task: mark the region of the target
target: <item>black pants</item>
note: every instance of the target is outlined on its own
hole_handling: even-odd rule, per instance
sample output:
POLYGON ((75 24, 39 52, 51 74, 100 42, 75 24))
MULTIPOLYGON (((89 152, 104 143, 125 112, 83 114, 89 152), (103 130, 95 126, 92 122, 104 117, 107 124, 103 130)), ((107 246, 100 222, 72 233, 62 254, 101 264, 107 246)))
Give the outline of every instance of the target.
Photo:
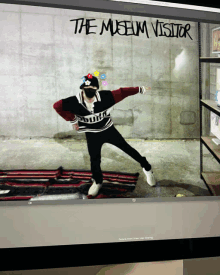
POLYGON ((105 143, 109 143, 119 148, 126 153, 135 160, 144 168, 148 171, 151 169, 151 165, 148 162, 145 157, 143 157, 133 148, 128 144, 122 136, 113 125, 111 127, 104 131, 97 133, 86 132, 86 136, 88 149, 90 156, 91 167, 92 177, 96 182, 97 183, 102 183, 103 181, 103 177, 101 169, 101 149, 103 144, 105 143))

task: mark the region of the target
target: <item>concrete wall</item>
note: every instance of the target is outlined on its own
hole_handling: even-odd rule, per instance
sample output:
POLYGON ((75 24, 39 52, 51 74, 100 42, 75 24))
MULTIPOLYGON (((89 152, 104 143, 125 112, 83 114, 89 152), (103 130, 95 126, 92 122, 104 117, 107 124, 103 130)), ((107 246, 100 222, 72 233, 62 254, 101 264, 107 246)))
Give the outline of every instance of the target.
POLYGON ((157 18, 149 18, 51 8, 4 4, 0 3, 0 53, 1 57, 0 70, 0 114, 1 118, 0 137, 5 138, 31 138, 44 137, 53 138, 70 136, 84 138, 85 134, 78 134, 73 131, 70 124, 61 118, 52 107, 53 103, 60 99, 78 94, 83 75, 97 71, 106 74, 107 88, 100 85, 100 89, 115 89, 122 87, 147 85, 153 89, 146 95, 137 95, 127 98, 116 105, 112 113, 113 120, 121 133, 126 138, 160 139, 179 138, 199 138, 199 80, 198 43, 197 22, 192 22, 169 20, 158 20, 168 23, 191 24, 190 34, 193 39, 188 38, 177 38, 155 37, 151 24, 156 22, 157 18), (75 24, 69 20, 77 18, 97 19, 91 24, 101 26, 103 18, 107 21, 110 18, 119 20, 142 21, 146 20, 150 38, 141 33, 139 37, 133 36, 112 36, 107 31, 103 35, 95 34, 86 35, 84 29, 81 34, 74 34, 75 24), (177 57, 182 60, 178 66, 177 57))

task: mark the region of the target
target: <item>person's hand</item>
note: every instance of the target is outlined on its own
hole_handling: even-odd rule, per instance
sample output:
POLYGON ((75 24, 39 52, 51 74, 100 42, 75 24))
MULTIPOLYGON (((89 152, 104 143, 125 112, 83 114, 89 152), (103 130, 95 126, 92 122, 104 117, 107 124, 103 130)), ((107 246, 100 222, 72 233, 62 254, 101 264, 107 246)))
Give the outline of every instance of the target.
POLYGON ((141 94, 146 94, 147 91, 152 89, 151 88, 151 87, 142 86, 141 89, 141 94))
POLYGON ((79 127, 77 122, 76 124, 73 124, 72 126, 74 130, 78 131, 79 127))

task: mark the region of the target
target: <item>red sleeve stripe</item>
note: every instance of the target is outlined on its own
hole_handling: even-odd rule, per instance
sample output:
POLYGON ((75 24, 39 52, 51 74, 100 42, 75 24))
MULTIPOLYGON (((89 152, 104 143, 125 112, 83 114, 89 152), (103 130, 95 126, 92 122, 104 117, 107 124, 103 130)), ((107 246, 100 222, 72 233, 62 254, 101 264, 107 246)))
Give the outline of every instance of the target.
POLYGON ((75 122, 76 118, 74 114, 68 111, 63 111, 62 108, 62 100, 60 100, 56 102, 53 106, 53 107, 59 115, 67 121, 71 121, 75 122))
POLYGON ((112 94, 114 98, 116 104, 117 103, 124 99, 125 98, 129 96, 134 95, 138 93, 139 93, 139 87, 130 87, 132 88, 128 87, 130 88, 120 88, 116 90, 114 90, 113 89, 112 94))

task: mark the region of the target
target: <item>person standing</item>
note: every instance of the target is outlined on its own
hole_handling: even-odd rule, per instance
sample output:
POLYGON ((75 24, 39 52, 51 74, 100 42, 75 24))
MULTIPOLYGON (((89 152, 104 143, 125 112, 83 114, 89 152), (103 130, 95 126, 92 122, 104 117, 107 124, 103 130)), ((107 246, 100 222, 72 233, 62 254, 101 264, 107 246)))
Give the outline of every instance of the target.
POLYGON ((128 144, 122 136, 114 126, 113 122, 110 115, 113 106, 127 97, 140 93, 144 94, 151 88, 141 87, 133 87, 121 88, 112 91, 108 90, 104 90, 98 91, 99 87, 98 79, 90 74, 84 77, 84 81, 80 87, 81 91, 77 95, 62 99, 54 103, 53 107, 60 116, 72 124, 73 129, 80 133, 85 133, 86 137, 88 150, 90 157, 92 180, 93 183, 87 194, 96 197, 102 187, 103 177, 101 169, 101 148, 104 143, 109 143, 119 148, 140 164, 147 179, 147 183, 151 186, 155 186, 156 182, 152 168, 150 164, 145 157, 128 144))

